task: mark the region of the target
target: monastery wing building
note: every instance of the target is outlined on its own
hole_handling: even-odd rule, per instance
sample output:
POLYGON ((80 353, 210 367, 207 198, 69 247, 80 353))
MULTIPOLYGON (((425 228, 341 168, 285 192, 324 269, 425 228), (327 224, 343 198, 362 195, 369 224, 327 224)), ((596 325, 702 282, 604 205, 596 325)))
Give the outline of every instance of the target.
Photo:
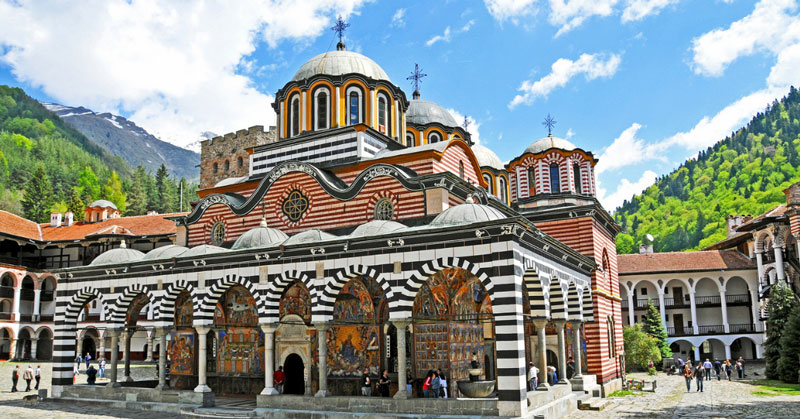
POLYGON ((595 198, 594 155, 552 136, 536 141, 517 158, 504 165, 490 150, 472 143, 469 133, 441 106, 404 93, 373 60, 340 46, 307 61, 275 96, 276 127, 265 132, 260 126, 203 142, 199 199, 189 214, 171 217, 177 226, 176 246, 160 247, 144 255, 121 245, 98 256, 87 266, 58 269, 53 379, 56 397, 117 397, 133 390, 120 363, 130 357, 130 336, 145 328, 155 336, 161 375, 149 391, 139 382, 134 395, 157 403, 166 397, 161 389, 176 390, 185 403, 213 404, 214 396, 257 395, 258 407, 420 414, 427 412, 498 416, 526 416, 545 412, 558 399, 565 409, 577 407, 570 390, 611 391, 619 386, 623 361, 620 302, 614 236, 619 229, 595 198), (97 355, 108 358, 114 393, 72 384, 79 317, 88 305, 99 306, 110 348, 124 347, 121 360, 117 351, 97 355), (495 383, 490 397, 462 402, 458 381, 468 380, 473 358, 480 362, 480 381, 495 383), (361 399, 361 376, 366 371, 376 379, 384 369, 390 373, 392 399, 361 399), (448 400, 405 400, 420 395, 426 373, 440 368, 447 378, 448 400), (558 382, 529 392, 527 374, 530 361, 540 369, 540 382, 547 383, 546 365, 556 367, 558 382), (277 394, 273 373, 280 366, 286 372, 283 394, 305 395, 304 400, 277 394), (570 381, 567 377, 567 358, 578 360, 570 381), (146 323, 138 320, 146 306, 154 312, 146 323), (362 400, 352 405, 341 398, 353 396, 362 400), (169 381, 164 374, 166 358, 170 361, 169 381))

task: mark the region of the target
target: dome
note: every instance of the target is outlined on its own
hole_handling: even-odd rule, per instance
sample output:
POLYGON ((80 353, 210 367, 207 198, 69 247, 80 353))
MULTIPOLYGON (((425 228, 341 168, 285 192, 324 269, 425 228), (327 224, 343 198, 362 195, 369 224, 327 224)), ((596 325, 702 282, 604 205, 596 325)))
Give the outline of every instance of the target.
POLYGON ((433 123, 438 123, 448 127, 459 127, 459 125, 453 117, 451 113, 438 104, 431 102, 418 99, 414 99, 409 102, 409 106, 406 112, 406 119, 407 123, 412 123, 418 125, 427 125, 433 123))
POLYGON ((565 150, 574 150, 576 146, 567 140, 550 135, 536 141, 526 148, 525 152, 535 154, 540 153, 549 149, 554 148, 565 150))
POLYGON ((361 54, 349 51, 341 50, 328 52, 315 56, 301 66, 295 74, 291 81, 298 81, 310 78, 317 75, 339 76, 354 73, 360 74, 375 80, 382 80, 390 82, 389 77, 379 65, 367 57, 361 54))
POLYGON ((472 146, 471 148, 478 162, 479 166, 483 167, 486 166, 499 170, 504 170, 504 165, 497 155, 490 149, 484 146, 475 144, 477 145, 472 146))
POLYGON ((145 254, 142 260, 148 260, 169 259, 179 256, 188 250, 188 248, 182 246, 174 245, 168 245, 160 247, 154 249, 145 254))
POLYGON ((358 226, 351 234, 350 237, 360 237, 380 235, 396 231, 407 227, 400 223, 394 221, 374 220, 358 226))
POLYGON ((240 236, 234 243, 231 249, 233 250, 237 250, 268 247, 277 245, 284 242, 288 237, 285 233, 277 229, 267 227, 266 221, 263 218, 260 226, 249 230, 240 236))
POLYGON ((89 265, 92 266, 116 264, 120 264, 140 260, 145 256, 143 252, 125 247, 124 240, 120 247, 109 250, 96 257, 89 265))
POLYGON ((302 244, 313 243, 326 240, 334 239, 338 236, 315 229, 309 229, 296 234, 288 238, 283 244, 286 245, 302 244))
POLYGON ((498 220, 507 218, 504 214, 497 210, 486 205, 470 203, 472 199, 468 197, 468 202, 448 208, 437 216, 429 225, 435 227, 451 226, 498 220))
POLYGON ((228 251, 228 249, 216 246, 210 245, 202 245, 191 248, 180 255, 182 257, 190 257, 201 256, 211 254, 219 253, 228 251))
POLYGON ((87 207, 92 208, 96 207, 105 208, 111 208, 115 210, 119 209, 111 202, 107 200, 97 200, 93 202, 87 207))

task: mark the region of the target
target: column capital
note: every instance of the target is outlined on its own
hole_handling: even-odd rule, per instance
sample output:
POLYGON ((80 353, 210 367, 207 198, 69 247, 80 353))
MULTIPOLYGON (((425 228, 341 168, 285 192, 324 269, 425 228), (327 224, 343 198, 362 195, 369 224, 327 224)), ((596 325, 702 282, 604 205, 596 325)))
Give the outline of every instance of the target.
POLYGON ((542 329, 546 327, 548 320, 545 318, 534 318, 533 320, 534 326, 538 329, 542 329))
POLYGON ((399 330, 405 330, 408 326, 412 324, 412 321, 409 319, 399 319, 391 320, 390 318, 390 322, 399 330))
POLYGON ((582 320, 570 320, 569 323, 574 327, 579 327, 585 322, 582 320))
POLYGON ((155 328, 154 326, 155 335, 158 337, 162 337, 166 335, 171 329, 171 327, 169 326, 156 326, 155 328))
POLYGON ((556 328, 560 330, 564 328, 567 322, 567 320, 565 319, 554 319, 553 322, 556 327, 556 328))
POLYGON ((267 334, 274 334, 277 328, 277 324, 273 323, 267 323, 265 324, 260 324, 259 326, 264 333, 267 334))
POLYGON ((331 325, 331 323, 329 322, 317 322, 319 323, 314 323, 315 328, 320 331, 324 331, 326 332, 330 329, 331 325))
POLYGON ((198 334, 204 335, 208 333, 211 329, 211 325, 194 325, 194 329, 196 330, 198 334))

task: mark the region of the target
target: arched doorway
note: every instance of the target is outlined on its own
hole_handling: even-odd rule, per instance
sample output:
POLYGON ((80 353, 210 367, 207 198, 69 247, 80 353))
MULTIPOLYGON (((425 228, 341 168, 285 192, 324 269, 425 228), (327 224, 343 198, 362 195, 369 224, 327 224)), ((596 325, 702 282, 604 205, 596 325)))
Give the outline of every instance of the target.
POLYGON ((303 395, 305 392, 305 366, 302 359, 298 354, 292 353, 286 359, 284 363, 285 381, 283 389, 283 394, 288 394, 303 395))
POLYGON ((83 338, 81 346, 82 348, 82 352, 81 354, 84 358, 87 353, 91 355, 92 359, 96 359, 96 347, 94 338, 87 335, 83 338))
POLYGON ((734 340, 731 344, 731 356, 732 360, 738 360, 739 356, 746 360, 750 360, 755 359, 757 354, 755 342, 751 339, 747 337, 741 337, 734 340))
POLYGON ((10 357, 10 345, 12 337, 13 336, 11 330, 3 327, 0 331, 0 359, 4 360, 8 360, 10 357))
POLYGON ((26 327, 19 331, 19 335, 17 340, 16 355, 15 359, 22 360, 29 360, 31 356, 32 344, 31 339, 33 335, 32 330, 26 327))
POLYGON ((556 367, 559 365, 558 362, 558 358, 556 353, 552 350, 548 349, 547 352, 547 362, 548 366, 552 366, 556 367))
POLYGON ((43 328, 38 335, 38 339, 36 355, 36 360, 52 360, 52 339, 53 335, 49 328, 43 328))

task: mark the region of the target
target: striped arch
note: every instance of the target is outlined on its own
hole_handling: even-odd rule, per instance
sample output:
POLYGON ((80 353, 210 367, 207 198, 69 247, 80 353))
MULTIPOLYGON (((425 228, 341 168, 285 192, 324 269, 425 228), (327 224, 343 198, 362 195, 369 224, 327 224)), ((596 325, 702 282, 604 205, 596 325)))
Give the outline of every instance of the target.
POLYGON ((56 316, 53 334, 53 352, 52 385, 72 385, 74 379, 73 366, 76 350, 76 334, 78 318, 82 308, 93 299, 99 300, 105 319, 110 318, 111 309, 105 304, 103 297, 98 290, 88 286, 79 290, 72 295, 64 308, 64 316, 56 316))
POLYGON ((582 300, 583 320, 587 322, 594 322, 593 299, 590 287, 587 286, 583 291, 582 300))
POLYGON ((418 291, 424 282, 434 274, 446 268, 459 268, 468 271, 477 277, 487 291, 494 304, 493 284, 489 276, 481 272, 477 266, 467 260, 455 257, 447 257, 427 262, 419 269, 410 276, 403 289, 401 294, 397 295, 397 316, 403 316, 410 317, 414 301, 418 291))
POLYGON ((552 319, 567 319, 567 304, 562 286, 562 280, 554 276, 550 279, 549 290, 550 314, 552 319))
POLYGON ((571 282, 568 286, 567 294, 566 299, 568 314, 568 320, 582 321, 582 305, 580 299, 580 293, 575 282, 571 282))
POLYGON ((304 273, 296 270, 288 270, 278 275, 270 281, 266 291, 265 299, 266 315, 269 320, 273 322, 279 321, 280 315, 279 311, 280 301, 283 294, 293 282, 298 281, 303 283, 306 287, 309 293, 312 307, 317 306, 317 291, 311 278, 304 273))
POLYGON ((81 310, 87 303, 96 298, 100 303, 103 313, 105 319, 109 319, 111 314, 111 308, 105 302, 99 291, 91 287, 88 286, 83 288, 72 296, 65 310, 65 318, 67 323, 76 324, 81 310))
POLYGON ((144 286, 137 283, 125 288, 121 294, 117 299, 112 310, 112 314, 110 319, 109 324, 114 324, 120 327, 124 326, 126 315, 132 303, 140 294, 144 294, 149 300, 150 304, 155 303, 155 296, 144 286))
POLYGON ((538 273, 534 268, 528 268, 524 274, 524 279, 525 289, 528 294, 531 310, 530 316, 531 315, 538 318, 548 318, 548 310, 547 297, 538 273))
POLYGON ((194 324, 211 324, 213 321, 214 311, 217 303, 223 294, 231 288, 237 285, 245 287, 253 296, 255 300, 260 323, 267 323, 266 306, 264 299, 254 283, 248 278, 233 274, 230 274, 216 281, 210 288, 199 307, 199 311, 194 312, 194 324))
POLYGON ((366 267, 362 265, 352 265, 341 270, 335 274, 331 280, 327 282, 318 302, 319 314, 325 322, 332 319, 335 300, 345 284, 355 277, 362 276, 374 279, 384 291, 386 300, 390 302, 394 300, 394 294, 389 284, 382 275, 379 275, 375 269, 366 267))
POLYGON ((172 323, 174 319, 175 309, 175 304, 180 293, 186 291, 191 295, 193 307, 198 307, 198 296, 193 286, 188 282, 184 280, 178 280, 168 286, 166 291, 158 302, 154 305, 154 320, 161 323, 163 327, 168 323, 172 323))

